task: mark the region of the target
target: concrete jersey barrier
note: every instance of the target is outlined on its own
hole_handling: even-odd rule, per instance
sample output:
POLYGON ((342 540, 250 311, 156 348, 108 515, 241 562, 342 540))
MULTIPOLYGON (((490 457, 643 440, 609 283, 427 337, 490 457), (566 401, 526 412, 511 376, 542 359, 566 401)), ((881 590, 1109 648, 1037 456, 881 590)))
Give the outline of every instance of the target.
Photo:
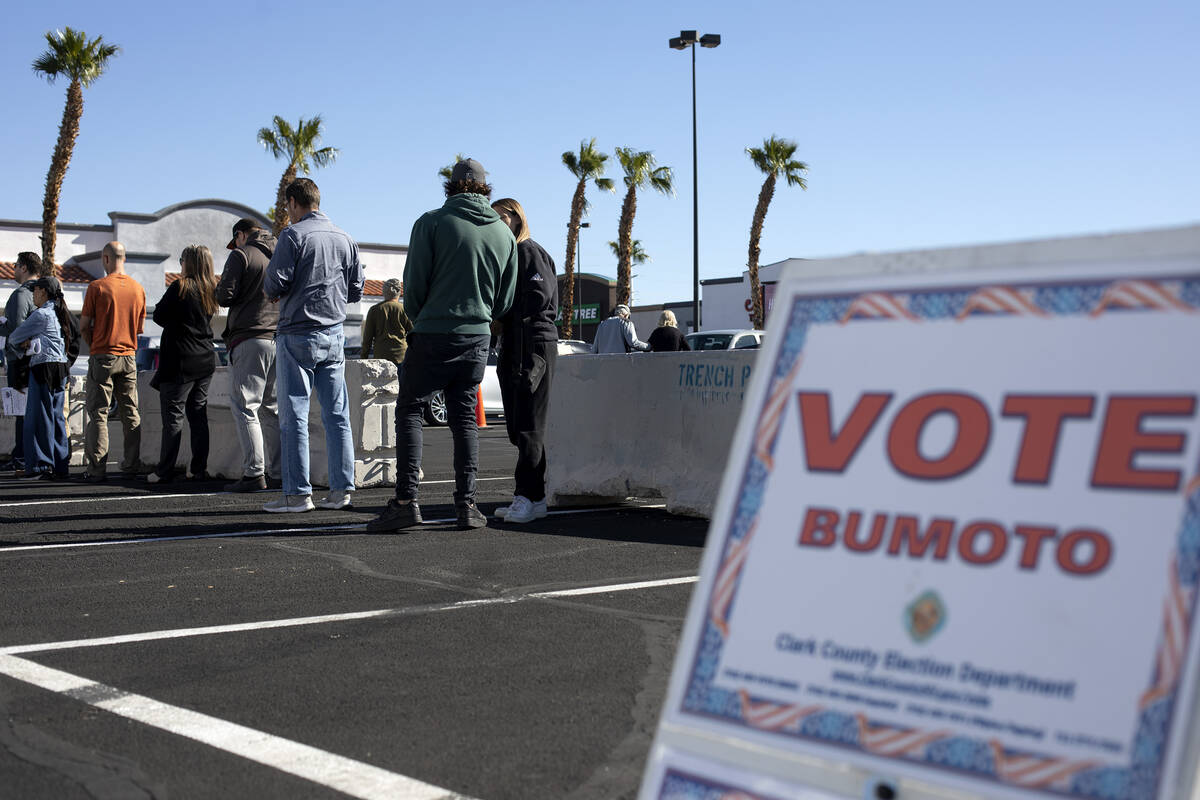
POLYGON ((620 501, 630 496, 662 496, 670 512, 706 517, 711 514, 756 357, 757 351, 723 351, 715 352, 649 353, 606 355, 575 355, 557 360, 547 425, 547 499, 552 506, 620 501))

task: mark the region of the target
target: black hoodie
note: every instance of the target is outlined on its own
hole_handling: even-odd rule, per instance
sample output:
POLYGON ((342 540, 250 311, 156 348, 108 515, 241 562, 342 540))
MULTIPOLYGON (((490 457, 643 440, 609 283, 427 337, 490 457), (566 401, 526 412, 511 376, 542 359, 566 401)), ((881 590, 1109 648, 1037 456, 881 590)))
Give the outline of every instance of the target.
POLYGON ((524 341, 555 342, 559 338, 555 322, 558 312, 559 301, 556 268, 553 260, 541 246, 530 238, 517 244, 518 258, 518 279, 511 310, 502 319, 504 327, 503 348, 515 347, 515 334, 522 329, 527 337, 524 341))

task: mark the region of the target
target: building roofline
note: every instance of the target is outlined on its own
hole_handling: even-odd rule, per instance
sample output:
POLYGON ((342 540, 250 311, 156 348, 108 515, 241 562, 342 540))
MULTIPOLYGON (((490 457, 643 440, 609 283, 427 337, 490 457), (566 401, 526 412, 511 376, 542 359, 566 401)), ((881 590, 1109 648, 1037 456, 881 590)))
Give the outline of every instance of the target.
POLYGON ((730 284, 743 282, 743 278, 739 276, 740 277, 718 278, 701 280, 700 282, 701 286, 730 284))
POLYGON ((209 198, 181 202, 163 208, 151 214, 114 211, 108 215, 115 225, 117 219, 135 221, 156 221, 170 214, 186 209, 218 206, 242 212, 242 216, 249 217, 261 222, 266 230, 271 228, 271 223, 262 212, 244 204, 233 201, 216 198, 209 198))
MULTIPOLYGON (((57 230, 103 231, 112 232, 112 225, 97 225, 73 223, 64 223, 60 222, 55 224, 57 230)), ((27 228, 39 230, 43 227, 43 223, 39 221, 0 219, 0 227, 10 227, 27 228)))
POLYGON ((366 249, 394 252, 406 253, 410 250, 408 245, 404 245, 377 243, 356 242, 361 250, 366 249))

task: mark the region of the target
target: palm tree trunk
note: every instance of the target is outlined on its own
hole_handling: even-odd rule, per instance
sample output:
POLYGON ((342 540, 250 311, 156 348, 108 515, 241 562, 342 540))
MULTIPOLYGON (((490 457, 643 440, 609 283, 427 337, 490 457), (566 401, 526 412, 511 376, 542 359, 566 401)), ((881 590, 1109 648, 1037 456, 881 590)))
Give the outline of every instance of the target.
POLYGON ((290 224, 286 203, 285 192, 288 186, 296 178, 296 167, 293 161, 288 167, 283 174, 277 190, 277 199, 274 211, 273 233, 277 238, 282 230, 290 224))
POLYGON ((636 211, 636 187, 630 186, 623 201, 619 225, 618 246, 617 304, 630 304, 632 294, 631 281, 631 235, 633 222, 636 211))
POLYGON ((579 228, 583 212, 586 177, 579 181, 572 199, 564 270, 565 282, 564 299, 561 305, 563 338, 569 339, 573 338, 574 277, 574 271, 579 228))
POLYGON ((750 233, 748 259, 748 268, 750 277, 752 306, 751 320, 753 328, 760 329, 764 327, 764 311, 763 294, 758 272, 760 252, 759 243, 766 214, 775 189, 776 177, 775 173, 769 173, 762 186, 755 210, 750 233))
POLYGON ((46 181, 43 208, 42 259, 47 264, 54 265, 54 274, 59 274, 55 258, 56 244, 56 224, 62 185, 73 154, 73 147, 79 133, 83 104, 82 86, 79 80, 72 80, 67 90, 67 98, 56 144, 46 181))

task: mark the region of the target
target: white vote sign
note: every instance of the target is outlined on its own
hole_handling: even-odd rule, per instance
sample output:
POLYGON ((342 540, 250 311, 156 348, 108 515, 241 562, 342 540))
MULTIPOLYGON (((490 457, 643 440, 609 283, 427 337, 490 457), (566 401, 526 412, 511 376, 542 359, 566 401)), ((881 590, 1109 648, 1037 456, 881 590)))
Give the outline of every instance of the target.
POLYGON ((1200 272, 1131 277, 1096 269, 1050 274, 1021 271, 959 278, 875 279, 874 285, 789 285, 781 291, 729 463, 642 797, 674 797, 657 781, 689 739, 730 742, 729 761, 739 762, 738 749, 767 755, 765 768, 786 774, 787 754, 996 797, 1170 798, 1186 787, 1184 740, 1192 722, 1197 637, 1191 636, 1200 563, 1200 360, 1200 272))

